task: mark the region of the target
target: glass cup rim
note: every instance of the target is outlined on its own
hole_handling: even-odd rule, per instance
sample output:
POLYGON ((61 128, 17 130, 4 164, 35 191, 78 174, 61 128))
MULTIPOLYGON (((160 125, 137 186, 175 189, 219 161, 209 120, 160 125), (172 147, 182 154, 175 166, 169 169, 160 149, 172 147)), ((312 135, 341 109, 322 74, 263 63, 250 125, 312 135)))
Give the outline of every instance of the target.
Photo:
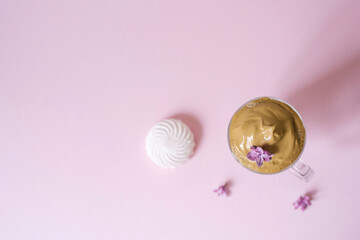
POLYGON ((230 151, 235 159, 236 160, 237 160, 241 166, 250 171, 258 174, 265 175, 273 175, 281 173, 287 171, 299 161, 304 151, 306 144, 307 132, 302 118, 298 111, 290 104, 287 102, 278 98, 270 96, 260 96, 262 97, 257 97, 250 100, 249 100, 240 106, 233 114, 229 121, 227 134, 228 144, 230 151), (263 173, 255 171, 246 167, 242 164, 240 163, 235 155, 232 150, 230 143, 230 126, 233 118, 236 113, 242 108, 249 103, 260 98, 267 98, 282 102, 286 104, 297 114, 300 119, 305 130, 304 144, 302 149, 296 160, 290 165, 286 168, 278 172, 274 173, 263 173))

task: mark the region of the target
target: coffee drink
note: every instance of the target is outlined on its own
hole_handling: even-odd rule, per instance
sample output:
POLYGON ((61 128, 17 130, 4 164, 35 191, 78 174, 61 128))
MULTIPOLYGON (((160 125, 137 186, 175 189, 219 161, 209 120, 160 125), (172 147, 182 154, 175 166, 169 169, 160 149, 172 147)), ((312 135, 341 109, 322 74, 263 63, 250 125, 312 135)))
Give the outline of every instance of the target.
POLYGON ((271 174, 283 171, 292 165, 299 157, 303 150, 305 142, 305 130, 302 119, 292 107, 282 101, 267 97, 263 97, 251 101, 242 106, 233 116, 230 123, 228 131, 229 145, 232 152, 237 160, 245 167, 256 172, 266 174, 271 174), (251 160, 247 157, 249 152, 255 147, 260 147, 265 151, 273 155, 270 161, 266 161, 259 167, 256 162, 251 160))

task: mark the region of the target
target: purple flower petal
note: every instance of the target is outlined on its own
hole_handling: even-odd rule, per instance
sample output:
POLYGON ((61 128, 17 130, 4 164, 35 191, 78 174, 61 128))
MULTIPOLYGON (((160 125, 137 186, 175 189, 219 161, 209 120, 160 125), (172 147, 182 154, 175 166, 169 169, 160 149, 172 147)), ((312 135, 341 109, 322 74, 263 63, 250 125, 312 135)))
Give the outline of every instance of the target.
POLYGON ((269 152, 261 148, 262 147, 251 146, 251 151, 247 154, 247 158, 252 161, 256 161, 257 165, 260 167, 262 166, 264 161, 269 161, 271 160, 273 155, 269 152))
POLYGON ((263 165, 263 158, 262 157, 258 157, 256 160, 257 166, 260 167, 263 165))
POLYGON ((299 208, 300 207, 303 212, 310 204, 311 206, 310 197, 308 196, 300 196, 298 200, 297 201, 293 203, 295 209, 299 208))
POLYGON ((303 203, 307 205, 311 205, 311 204, 310 200, 308 200, 304 199, 303 202, 303 203))
POLYGON ((221 185, 223 186, 220 186, 216 189, 212 191, 216 193, 217 193, 218 196, 223 195, 223 194, 227 196, 228 194, 228 192, 226 188, 226 185, 221 185))
POLYGON ((261 154, 262 159, 265 161, 269 161, 270 159, 268 156, 263 154, 262 156, 261 154))
POLYGON ((255 151, 251 151, 247 154, 247 158, 252 161, 256 160, 258 157, 258 153, 255 152, 255 151))
POLYGON ((261 147, 257 147, 256 149, 256 153, 257 152, 261 154, 265 153, 264 152, 264 151, 261 147))

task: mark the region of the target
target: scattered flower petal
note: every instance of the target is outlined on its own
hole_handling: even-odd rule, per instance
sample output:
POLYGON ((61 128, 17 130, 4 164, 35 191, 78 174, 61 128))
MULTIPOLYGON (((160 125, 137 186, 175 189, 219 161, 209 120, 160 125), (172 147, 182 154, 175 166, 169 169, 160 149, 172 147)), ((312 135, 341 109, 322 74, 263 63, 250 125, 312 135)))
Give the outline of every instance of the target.
POLYGON ((293 203, 295 209, 296 209, 300 208, 303 212, 310 204, 311 206, 311 201, 309 196, 305 195, 306 196, 300 196, 298 200, 293 203))
POLYGON ((228 193, 226 184, 224 185, 222 185, 217 188, 218 189, 213 190, 213 192, 217 193, 218 196, 223 195, 228 196, 228 193))

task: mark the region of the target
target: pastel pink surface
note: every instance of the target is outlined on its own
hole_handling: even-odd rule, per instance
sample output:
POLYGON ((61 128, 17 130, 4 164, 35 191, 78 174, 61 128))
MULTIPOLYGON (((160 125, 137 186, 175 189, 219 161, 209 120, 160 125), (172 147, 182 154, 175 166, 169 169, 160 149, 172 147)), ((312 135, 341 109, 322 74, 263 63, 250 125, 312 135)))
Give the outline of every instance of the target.
POLYGON ((174 239, 359 239, 360 229, 359 180, 360 162, 357 158, 360 141, 360 94, 360 5, 358 1, 327 0, 316 1, 142 1, 1 1, 0 6, 0 110, 0 239, 174 239), (274 96, 288 101, 301 113, 307 128, 307 146, 302 159, 316 171, 316 177, 308 184, 300 181, 287 172, 272 176, 263 176, 248 172, 233 159, 227 145, 227 126, 231 116, 242 103, 257 96, 274 96), (195 154, 189 162, 175 170, 165 170, 152 163, 145 153, 145 137, 149 129, 160 119, 176 116, 193 128, 198 145, 195 154), (312 205, 304 212, 294 210, 292 204, 299 196, 308 192, 313 196, 312 205), (231 180, 231 196, 218 198, 212 190, 231 180))

